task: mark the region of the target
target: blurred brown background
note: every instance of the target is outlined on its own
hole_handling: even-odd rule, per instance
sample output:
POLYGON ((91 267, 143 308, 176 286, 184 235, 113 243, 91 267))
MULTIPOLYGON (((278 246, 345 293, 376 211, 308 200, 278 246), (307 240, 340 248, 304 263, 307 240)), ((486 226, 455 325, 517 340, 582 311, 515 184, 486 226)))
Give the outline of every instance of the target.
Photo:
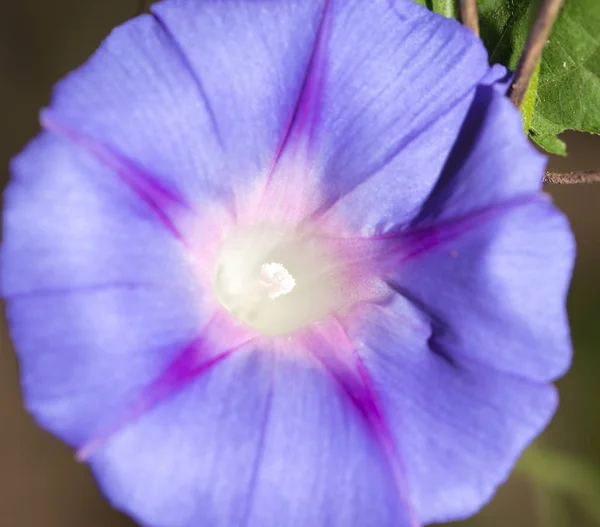
MULTIPOLYGON (((62 76, 86 59, 110 29, 133 15, 138 7, 138 0, 0 0, 0 177, 4 187, 8 177, 8 162, 38 130, 37 109, 47 104, 51 86, 62 76)), ((37 428, 21 406, 17 366, 2 317, 0 321, 0 527, 131 527, 134 523, 112 510, 99 493, 86 467, 74 461, 72 452, 48 434, 37 428)), ((577 456, 600 471, 600 386, 600 324, 600 186, 556 187, 549 189, 558 204, 569 216, 578 241, 579 253, 569 301, 575 350, 573 370, 559 383, 563 401, 557 416, 541 440, 542 444, 577 456)), ((526 477, 516 474, 501 490, 493 503, 475 518, 463 524, 473 527, 598 526, 574 500, 548 495, 526 477)), ((600 138, 567 133, 569 159, 552 159, 553 169, 600 169, 600 138)))

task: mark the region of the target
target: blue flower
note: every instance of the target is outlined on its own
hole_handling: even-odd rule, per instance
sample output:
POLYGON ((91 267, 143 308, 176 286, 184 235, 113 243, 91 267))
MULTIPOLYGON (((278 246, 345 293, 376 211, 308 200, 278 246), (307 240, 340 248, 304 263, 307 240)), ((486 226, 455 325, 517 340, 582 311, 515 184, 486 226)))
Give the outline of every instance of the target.
POLYGON ((50 107, 40 116, 44 131, 12 162, 13 181, 6 190, 2 282, 27 407, 41 425, 77 449, 112 503, 146 525, 156 527, 359 527, 410 526, 465 517, 478 510, 507 476, 516 458, 550 420, 558 400, 551 382, 567 370, 571 352, 565 300, 575 251, 568 223, 540 190, 546 160, 526 142, 519 115, 504 95, 503 68, 489 68, 483 45, 470 31, 407 0, 169 0, 115 30, 86 64, 57 85, 50 107))

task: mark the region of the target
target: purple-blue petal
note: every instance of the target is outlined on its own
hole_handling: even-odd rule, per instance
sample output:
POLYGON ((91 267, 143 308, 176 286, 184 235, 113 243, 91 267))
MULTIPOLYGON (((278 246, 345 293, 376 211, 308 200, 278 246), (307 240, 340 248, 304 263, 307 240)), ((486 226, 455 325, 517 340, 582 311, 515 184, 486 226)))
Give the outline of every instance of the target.
POLYGON ((366 234, 387 229, 411 219, 419 209, 435 183, 460 129, 474 94, 474 87, 488 75, 487 54, 480 40, 455 21, 431 13, 411 1, 332 1, 330 32, 327 36, 324 81, 316 121, 314 157, 321 171, 324 201, 317 214, 344 215, 355 229, 366 234))
POLYGON ((497 486, 507 478, 515 461, 529 443, 546 426, 556 407, 557 395, 554 386, 496 370, 488 366, 457 359, 436 345, 435 327, 430 318, 400 296, 395 296, 389 302, 369 312, 362 328, 352 335, 363 344, 358 348, 378 394, 401 455, 412 500, 419 519, 424 524, 465 518, 480 509, 491 497, 497 486))
POLYGON ((479 86, 458 138, 436 185, 418 217, 413 220, 413 226, 420 227, 433 223, 463 217, 500 203, 540 193, 547 158, 535 150, 523 131, 521 114, 504 95, 502 85, 493 84, 479 86))
POLYGON ((72 147, 70 141, 45 132, 33 141, 24 152, 14 159, 11 166, 13 178, 6 191, 2 276, 2 294, 9 299, 13 296, 60 289, 74 289, 105 283, 126 282, 158 288, 171 287, 192 290, 197 282, 190 269, 185 248, 164 226, 138 192, 122 182, 115 173, 85 151, 72 147))
POLYGON ((186 61, 190 73, 202 87, 230 164, 229 172, 222 176, 243 186, 254 176, 267 170, 273 162, 278 148, 286 132, 300 96, 326 2, 318 0, 295 0, 284 2, 256 0, 250 2, 238 0, 212 1, 174 0, 153 5, 153 14, 186 61))
POLYGON ((540 191, 546 158, 536 152, 523 133, 519 114, 505 96, 495 87, 479 87, 473 111, 467 119, 458 141, 439 182, 406 235, 408 247, 416 240, 421 243, 419 232, 424 232, 431 242, 428 250, 417 252, 401 264, 389 279, 393 286, 431 315, 437 327, 432 341, 457 359, 474 360, 498 369, 542 381, 552 380, 563 374, 570 363, 571 349, 569 326, 566 311, 566 299, 575 253, 574 241, 567 220, 540 191))
POLYGON ((322 200, 314 213, 322 214, 337 202, 331 214, 345 214, 350 225, 365 232, 387 229, 414 217, 437 179, 473 97, 475 86, 489 76, 485 48, 468 30, 409 1, 315 1, 267 2, 175 0, 155 5, 152 16, 140 17, 115 30, 89 61, 57 86, 50 108, 60 123, 116 150, 141 165, 194 203, 208 196, 228 195, 227 185, 236 181, 237 193, 271 168, 282 147, 305 141, 310 134, 312 173, 322 200))
POLYGON ((318 1, 300 2, 259 2, 174 0, 154 5, 152 15, 139 17, 114 30, 90 60, 56 86, 51 106, 53 113, 62 124, 118 151, 154 173, 194 204, 211 194, 228 193, 233 179, 242 187, 250 185, 272 162, 301 90, 323 3, 318 1))
POLYGON ((13 180, 5 194, 4 239, 2 249, 2 292, 7 301, 7 314, 13 340, 20 360, 23 389, 28 408, 44 426, 76 447, 87 440, 147 382, 158 374, 180 347, 197 335, 210 313, 182 244, 168 232, 134 191, 122 184, 108 169, 87 153, 73 149, 69 141, 50 134, 42 134, 13 163, 13 180))
POLYGON ((208 102, 176 45, 162 26, 152 16, 144 15, 117 27, 87 62, 55 86, 49 111, 52 118, 58 125, 99 143, 119 154, 153 175, 167 188, 184 196, 190 205, 203 204, 206 200, 231 192, 222 176, 225 172, 226 159, 208 102))
POLYGON ((571 358, 571 341, 565 305, 574 253, 573 239, 566 218, 555 209, 547 197, 539 196, 528 203, 519 203, 511 207, 500 207, 478 222, 467 222, 463 232, 444 240, 444 226, 437 226, 432 233, 442 241, 404 262, 389 280, 393 287, 431 316, 434 330, 430 343, 461 363, 480 363, 496 369, 539 381, 551 381, 562 375, 569 366, 571 358))
POLYGON ((144 525, 187 527, 191 525, 266 527, 318 525, 332 527, 375 525, 385 527, 410 525, 394 482, 393 475, 380 444, 361 415, 318 364, 305 355, 296 355, 286 344, 286 349, 249 349, 236 352, 178 394, 131 424, 90 458, 92 467, 102 487, 115 506, 129 513, 144 525))

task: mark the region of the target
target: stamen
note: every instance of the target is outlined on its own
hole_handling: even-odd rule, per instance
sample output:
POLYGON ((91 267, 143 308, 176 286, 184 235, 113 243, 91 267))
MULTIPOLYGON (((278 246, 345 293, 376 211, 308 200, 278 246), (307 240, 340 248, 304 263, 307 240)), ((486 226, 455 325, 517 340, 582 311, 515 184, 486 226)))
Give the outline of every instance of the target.
POLYGON ((348 271, 345 265, 352 255, 335 249, 328 239, 317 233, 309 233, 292 229, 286 230, 266 224, 259 224, 239 229, 228 236, 223 242, 216 260, 214 270, 214 291, 222 306, 235 317, 265 335, 283 335, 308 325, 344 308, 355 301, 357 288, 354 269, 348 271))
POLYGON ((267 294, 270 299, 275 299, 292 291, 296 285, 296 282, 294 278, 282 264, 274 262, 264 263, 260 269, 260 282, 267 290, 267 294))

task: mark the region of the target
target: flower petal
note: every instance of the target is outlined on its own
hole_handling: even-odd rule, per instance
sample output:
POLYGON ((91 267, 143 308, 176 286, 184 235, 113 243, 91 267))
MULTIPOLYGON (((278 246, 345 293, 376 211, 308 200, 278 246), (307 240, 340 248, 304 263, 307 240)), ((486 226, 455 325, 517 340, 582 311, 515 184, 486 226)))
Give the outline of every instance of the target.
POLYGON ((391 472, 377 440, 371 433, 366 423, 318 365, 308 357, 294 354, 286 344, 286 349, 239 350, 198 379, 185 390, 125 428, 91 458, 92 467, 104 490, 117 508, 123 509, 146 525, 187 527, 193 525, 266 527, 320 525, 335 527, 374 525, 388 526, 407 525, 391 472))
POLYGON ((11 325, 11 333, 20 361, 22 386, 27 407, 43 427, 51 431, 73 446, 80 447, 96 435, 104 432, 103 427, 112 425, 123 409, 174 357, 177 350, 197 329, 186 308, 177 303, 180 295, 158 290, 106 284, 94 291, 90 289, 51 293, 15 298, 8 304, 7 315, 11 325))
POLYGON ((13 163, 14 179, 5 194, 4 239, 2 249, 2 292, 7 301, 7 313, 15 346, 21 362, 22 381, 27 405, 42 425, 77 447, 172 359, 173 350, 194 338, 212 313, 210 296, 201 294, 200 283, 183 247, 155 218, 153 213, 135 192, 115 179, 110 171, 85 152, 73 149, 70 142, 50 134, 42 134, 13 163))
POLYGON ((460 364, 478 363, 538 381, 552 380, 564 374, 571 361, 571 344, 566 308, 566 299, 574 255, 573 239, 566 220, 547 199, 540 198, 528 204, 520 204, 511 209, 502 209, 491 218, 484 218, 480 225, 472 222, 457 236, 445 237, 443 225, 432 230, 432 237, 441 240, 406 261, 389 281, 396 290, 419 306, 432 317, 435 331, 431 343, 460 364))
POLYGON ((207 197, 227 195, 228 189, 225 181, 218 180, 224 165, 223 150, 210 105, 170 37, 156 20, 147 14, 128 22, 114 30, 90 59, 55 86, 49 113, 58 125, 98 143, 124 157, 154 176, 167 188, 184 196, 190 205, 203 202, 207 197))
POLYGON ((192 206, 208 194, 225 195, 231 191, 231 178, 244 177, 240 186, 251 185, 258 175, 266 171, 284 134, 302 85, 322 7, 322 2, 260 2, 176 0, 153 5, 154 14, 139 17, 114 30, 90 60, 57 85, 51 105, 52 113, 60 124, 116 151, 156 174, 170 189, 180 191, 192 206))
POLYGON ((477 111, 466 124, 442 178, 410 231, 399 236, 398 242, 408 254, 412 245, 421 246, 425 235, 429 241, 426 250, 418 250, 400 264, 390 280, 394 287, 420 306, 434 318, 436 327, 432 342, 458 361, 477 361, 498 369, 542 381, 556 378, 564 373, 571 360, 571 344, 565 303, 575 254, 574 243, 566 218, 553 207, 549 199, 539 194, 545 159, 531 147, 523 133, 518 113, 507 99, 493 88, 481 87, 474 107, 477 111))
POLYGON ((320 60, 314 68, 322 68, 321 92, 314 91, 313 100, 306 104, 314 122, 313 161, 316 165, 314 173, 322 188, 323 202, 316 214, 344 215, 355 230, 370 233, 406 222, 414 216, 434 185, 459 131, 474 94, 474 87, 481 81, 493 81, 495 76, 489 78, 486 52, 480 40, 455 21, 434 14, 410 1, 400 0, 359 1, 334 1, 328 14, 331 20, 320 60))
MULTIPOLYGON (((100 143, 151 171, 171 190, 177 190, 192 204, 210 195, 231 199, 231 183, 235 179, 238 194, 269 170, 286 143, 312 142, 311 162, 296 172, 306 187, 315 187, 322 194, 316 211, 318 215, 346 195, 336 208, 358 230, 358 216, 364 231, 387 228, 413 217, 437 178, 473 96, 473 86, 490 76, 485 49, 468 30, 407 0, 379 0, 368 5, 360 1, 321 0, 280 2, 205 1, 175 0, 153 6, 154 16, 142 16, 116 29, 87 63, 56 86, 51 111, 61 125, 100 143), (309 185, 307 170, 319 176, 309 185), (360 187, 367 178, 372 180, 367 190, 360 187)), ((292 178, 285 162, 279 177, 292 178)))
POLYGON ((505 96, 501 85, 482 85, 477 88, 475 97, 452 152, 434 189, 419 216, 413 220, 413 226, 419 228, 433 223, 460 218, 507 201, 540 193, 547 158, 535 150, 524 133, 520 113, 505 96))
MULTIPOLYGON (((356 189, 335 211, 359 218, 363 230, 412 218, 436 181, 472 99, 474 86, 489 72, 484 46, 468 30, 409 1, 309 1, 240 3, 236 1, 194 3, 184 0, 156 6, 156 14, 186 53, 194 70, 200 73, 209 99, 229 138, 241 148, 251 144, 251 150, 262 153, 268 144, 273 157, 283 156, 276 178, 281 186, 288 188, 291 177, 302 178, 301 190, 311 194, 316 187, 322 193, 317 215, 345 195, 356 189), (296 155, 299 145, 308 143, 308 164, 296 155), (369 177, 373 180, 365 192, 358 188, 369 177), (254 32, 245 31, 250 19, 254 32), (310 183, 310 173, 317 177, 310 183), (259 99, 249 102, 250 95, 259 99), (305 169, 295 170, 298 163, 305 169)), ((254 166, 265 167, 263 160, 254 166)))
MULTIPOLYGON (((73 147, 77 146, 85 151, 113 172, 116 177, 136 193, 168 231, 186 245, 186 241, 176 224, 178 217, 182 216, 182 212, 187 212, 187 205, 180 196, 171 192, 152 176, 126 158, 103 145, 63 126, 55 120, 49 111, 42 111, 41 116, 41 122, 46 131, 56 134, 70 141, 73 147)), ((53 155, 52 149, 48 148, 47 156, 53 155)))
POLYGON ((5 193, 5 238, 3 246, 2 286, 5 297, 50 290, 89 287, 95 284, 126 282, 155 287, 169 286, 194 291, 198 282, 193 276, 186 249, 157 219, 155 211, 139 198, 139 193, 114 177, 111 171, 86 152, 72 147, 70 141, 45 132, 12 162, 13 181, 5 193))
POLYGON ((436 336, 430 320, 397 294, 388 304, 367 313, 366 318, 352 336, 363 345, 358 349, 379 396, 403 460, 409 487, 419 520, 426 524, 461 519, 479 510, 491 497, 496 487, 506 479, 516 459, 537 434, 545 427, 556 407, 557 397, 554 386, 532 382, 482 365, 454 361, 438 351, 435 341, 436 336))

